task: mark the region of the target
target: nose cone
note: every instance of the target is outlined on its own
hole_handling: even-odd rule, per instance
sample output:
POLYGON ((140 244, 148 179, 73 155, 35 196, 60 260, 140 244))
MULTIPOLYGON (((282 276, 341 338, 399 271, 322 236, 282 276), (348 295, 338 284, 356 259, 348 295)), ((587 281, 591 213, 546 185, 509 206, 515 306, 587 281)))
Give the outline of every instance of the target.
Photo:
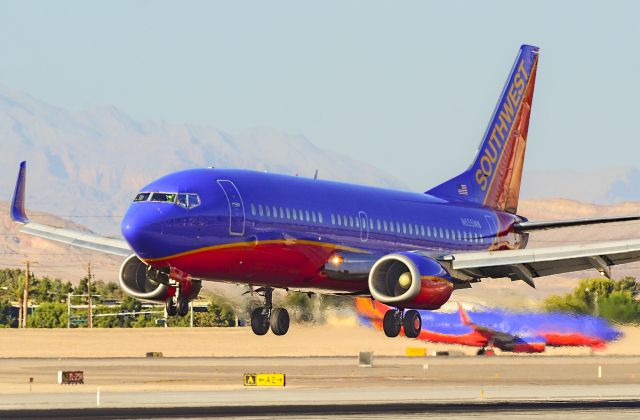
POLYGON ((129 208, 122 220, 121 229, 123 236, 138 256, 145 258, 153 258, 161 254, 161 245, 160 241, 162 234, 161 214, 156 206, 150 205, 144 205, 150 203, 133 203, 129 208))

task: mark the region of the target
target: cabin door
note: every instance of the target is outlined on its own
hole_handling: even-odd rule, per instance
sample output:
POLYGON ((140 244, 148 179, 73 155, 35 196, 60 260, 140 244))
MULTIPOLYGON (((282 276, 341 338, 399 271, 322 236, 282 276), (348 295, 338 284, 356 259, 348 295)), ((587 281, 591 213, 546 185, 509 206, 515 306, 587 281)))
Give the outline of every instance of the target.
POLYGON ((228 180, 217 180, 218 183, 224 192, 229 206, 229 234, 233 236, 240 236, 244 235, 245 223, 245 215, 243 203, 241 196, 237 188, 233 182, 228 180))

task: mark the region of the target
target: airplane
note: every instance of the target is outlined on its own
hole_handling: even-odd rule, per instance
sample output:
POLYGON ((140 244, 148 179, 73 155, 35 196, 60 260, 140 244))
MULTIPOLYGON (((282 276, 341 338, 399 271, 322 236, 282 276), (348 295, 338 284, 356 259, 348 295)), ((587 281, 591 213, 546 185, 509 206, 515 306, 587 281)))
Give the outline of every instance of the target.
POLYGON ((136 194, 121 222, 122 240, 31 222, 25 211, 26 162, 20 164, 10 215, 26 233, 77 246, 126 257, 118 273, 121 289, 134 298, 165 304, 167 314, 184 316, 204 281, 228 282, 250 286, 265 302, 250 315, 253 333, 283 335, 289 330, 289 315, 285 308, 273 308, 273 289, 366 296, 393 307, 384 316, 384 333, 393 338, 403 329, 406 336, 417 337, 421 330, 421 316, 417 309, 433 310, 442 306, 456 289, 467 288, 485 278, 507 278, 521 280, 533 287, 536 277, 594 268, 610 277, 610 266, 640 260, 640 240, 617 241, 532 249, 525 249, 529 234, 538 230, 637 220, 640 216, 632 216, 534 222, 516 214, 539 52, 537 46, 521 45, 477 154, 470 167, 461 174, 425 192, 411 192, 247 170, 208 168, 191 169, 168 174, 146 185, 136 194))
MULTIPOLYGON (((608 342, 618 339, 623 335, 604 320, 596 316, 556 313, 511 312, 498 309, 469 313, 459 303, 457 313, 434 311, 419 311, 424 323, 416 339, 438 343, 457 344, 466 346, 479 347, 477 355, 493 355, 495 347, 504 352, 523 353, 542 353, 548 347, 590 347, 594 350, 603 350, 608 342)), ((379 330, 383 328, 382 321, 385 313, 392 308, 379 302, 366 298, 355 298, 356 308, 361 323, 379 330)))

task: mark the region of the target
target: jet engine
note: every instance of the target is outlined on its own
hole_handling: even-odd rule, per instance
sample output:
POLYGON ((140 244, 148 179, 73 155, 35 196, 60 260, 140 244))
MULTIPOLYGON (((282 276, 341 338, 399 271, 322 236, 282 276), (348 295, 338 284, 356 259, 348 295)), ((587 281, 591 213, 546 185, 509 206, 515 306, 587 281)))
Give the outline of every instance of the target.
POLYGON ((379 259, 373 266, 369 274, 368 284, 370 292, 373 298, 385 304, 401 308, 426 309, 430 310, 437 309, 447 302, 453 290, 450 274, 436 261, 424 255, 412 252, 401 252, 387 255, 379 259))
POLYGON ((160 269, 156 269, 147 265, 135 255, 130 255, 123 263, 120 269, 119 278, 120 285, 124 292, 136 299, 153 302, 163 303, 170 297, 176 295, 177 289, 178 282, 183 292, 190 301, 197 296, 201 287, 200 281, 192 280, 183 273, 172 268, 160 269))

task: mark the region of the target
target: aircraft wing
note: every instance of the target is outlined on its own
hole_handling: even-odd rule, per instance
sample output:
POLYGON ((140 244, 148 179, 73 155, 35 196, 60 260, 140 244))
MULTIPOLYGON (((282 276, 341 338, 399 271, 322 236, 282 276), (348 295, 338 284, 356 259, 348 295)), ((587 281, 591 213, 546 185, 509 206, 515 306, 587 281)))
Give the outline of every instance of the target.
POLYGON ((21 162, 20 168, 11 206, 10 213, 12 220, 23 225, 21 231, 28 234, 71 245, 105 253, 121 256, 130 256, 133 252, 127 243, 121 239, 105 237, 86 232, 68 229, 31 222, 28 218, 25 211, 26 162, 21 162))
POLYGON ((551 275, 584 270, 595 268, 603 275, 611 277, 610 266, 640 261, 640 240, 622 240, 618 241, 591 243, 576 245, 512 250, 447 254, 439 259, 453 273, 460 274, 461 278, 477 279, 482 278, 502 278, 507 277, 513 280, 522 280, 534 288, 534 278, 551 275))

